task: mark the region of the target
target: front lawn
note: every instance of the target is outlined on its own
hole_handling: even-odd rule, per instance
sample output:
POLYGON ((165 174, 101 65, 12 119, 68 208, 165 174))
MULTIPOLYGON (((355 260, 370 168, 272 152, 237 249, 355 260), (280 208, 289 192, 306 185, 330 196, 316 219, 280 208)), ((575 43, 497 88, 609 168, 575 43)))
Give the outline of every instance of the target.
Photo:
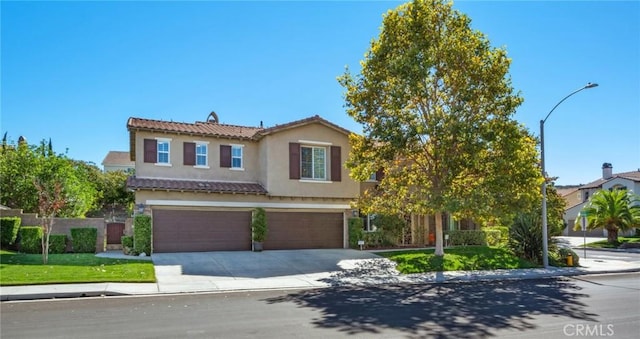
POLYGON ((632 237, 618 237, 618 242, 616 243, 610 243, 606 240, 599 241, 585 244, 587 248, 591 247, 592 248, 617 248, 621 245, 625 243, 640 243, 640 237, 634 237, 636 236, 632 237))
POLYGON ((103 258, 97 257, 93 254, 49 254, 49 262, 46 266, 42 264, 42 256, 38 254, 26 254, 0 250, 0 285, 4 286, 17 285, 25 285, 71 283, 116 282, 155 282, 155 274, 153 264, 149 261, 103 258))
POLYGON ((397 269, 402 273, 406 274, 439 271, 474 270, 512 269, 525 268, 535 268, 537 265, 517 257, 510 253, 508 249, 482 246, 468 246, 462 247, 446 248, 444 257, 434 256, 434 249, 410 251, 381 252, 377 254, 387 258, 397 263, 397 269))

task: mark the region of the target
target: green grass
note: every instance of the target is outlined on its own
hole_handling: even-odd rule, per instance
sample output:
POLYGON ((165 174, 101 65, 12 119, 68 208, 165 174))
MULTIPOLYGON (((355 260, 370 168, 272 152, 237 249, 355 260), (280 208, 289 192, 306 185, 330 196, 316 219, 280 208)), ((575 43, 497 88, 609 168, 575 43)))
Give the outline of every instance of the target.
POLYGON ((624 243, 640 243, 640 237, 618 237, 618 242, 616 243, 610 243, 606 240, 599 241, 586 244, 586 247, 599 248, 617 248, 624 243))
POLYGON ((50 254, 48 265, 42 265, 42 256, 38 254, 25 254, 8 251, 0 250, 0 286, 72 283, 115 282, 155 282, 155 274, 152 261, 104 258, 97 257, 93 254, 50 254))
POLYGON ((444 257, 435 256, 433 249, 426 250, 385 252, 377 253, 397 263, 397 269, 402 273, 406 274, 439 271, 474 270, 510 269, 525 268, 531 268, 538 267, 534 264, 514 256, 508 249, 482 246, 469 246, 465 247, 446 248, 444 257))

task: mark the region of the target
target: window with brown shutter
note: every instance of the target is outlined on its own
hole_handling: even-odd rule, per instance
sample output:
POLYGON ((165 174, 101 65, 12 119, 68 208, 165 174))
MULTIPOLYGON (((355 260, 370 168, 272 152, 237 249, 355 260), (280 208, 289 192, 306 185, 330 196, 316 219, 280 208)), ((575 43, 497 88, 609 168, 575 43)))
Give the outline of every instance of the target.
POLYGON ((220 145, 220 167, 227 168, 231 168, 231 151, 232 147, 229 145, 220 145))
POLYGON ((183 145, 183 164, 186 166, 194 166, 196 163, 196 144, 191 142, 184 142, 183 145))
POLYGON ((341 180, 342 165, 341 162, 341 147, 339 146, 331 146, 331 181, 335 181, 340 182, 341 180))
POLYGON ((375 180, 377 181, 381 181, 383 179, 384 175, 384 171, 381 167, 375 174, 375 180))
POLYGON ((289 143, 289 173, 290 179, 300 179, 300 143, 289 143))
POLYGON ((157 141, 154 139, 144 139, 144 162, 147 163, 156 163, 157 161, 157 141))

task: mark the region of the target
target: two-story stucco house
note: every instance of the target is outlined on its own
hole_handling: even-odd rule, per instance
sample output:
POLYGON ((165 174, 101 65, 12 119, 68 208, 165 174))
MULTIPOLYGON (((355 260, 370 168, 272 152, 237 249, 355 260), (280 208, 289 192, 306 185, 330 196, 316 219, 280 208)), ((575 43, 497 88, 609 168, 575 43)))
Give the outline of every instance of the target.
POLYGON ((128 178, 128 186, 135 191, 137 211, 152 215, 152 252, 214 251, 219 250, 251 250, 250 222, 253 208, 262 207, 267 211, 268 233, 263 246, 267 249, 347 248, 347 219, 353 215, 350 204, 360 193, 360 184, 350 178, 344 164, 350 150, 349 131, 317 116, 268 128, 219 124, 214 113, 206 122, 185 123, 134 118, 128 120, 127 127, 130 134, 130 155, 135 164, 135 176, 128 178))
MULTIPOLYGON (((585 185, 581 185, 578 189, 571 193, 573 196, 565 199, 568 203, 567 208, 564 215, 564 219, 567 226, 564 231, 564 235, 583 235, 582 231, 574 231, 574 226, 580 212, 587 203, 594 193, 601 189, 607 190, 620 189, 627 189, 640 195, 640 170, 618 173, 613 173, 613 167, 611 163, 604 163, 602 166, 602 178, 596 180, 585 185)), ((587 232, 587 235, 594 236, 603 236, 603 232, 607 232, 600 229, 587 232)))

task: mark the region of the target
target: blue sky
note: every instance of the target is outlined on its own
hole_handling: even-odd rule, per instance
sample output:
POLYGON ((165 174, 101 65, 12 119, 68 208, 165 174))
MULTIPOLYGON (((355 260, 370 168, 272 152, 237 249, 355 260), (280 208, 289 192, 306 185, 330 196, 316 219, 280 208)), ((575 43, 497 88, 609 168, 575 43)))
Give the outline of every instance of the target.
MULTIPOLYGON (((188 122, 203 121, 213 109, 224 123, 257 126, 262 120, 267 127, 317 114, 355 132, 362 129, 345 114, 343 92, 336 79, 347 65, 356 72, 370 41, 378 35, 383 13, 402 2, 329 1, 325 2, 20 2, 1 1, 1 131, 14 141, 22 134, 32 143, 51 138, 56 152, 67 152, 70 157, 100 164, 109 150, 128 150, 127 120, 130 116, 188 122)), ((548 174, 559 177, 557 184, 587 183, 600 177, 602 162, 611 162, 616 173, 640 169, 640 2, 570 1, 513 2, 457 1, 453 6, 472 18, 472 27, 486 34, 494 47, 505 47, 512 60, 510 75, 514 86, 526 100, 514 117, 539 136, 539 122, 560 99, 589 82, 599 82, 599 87, 580 92, 560 105, 545 123, 546 162, 548 174)))

